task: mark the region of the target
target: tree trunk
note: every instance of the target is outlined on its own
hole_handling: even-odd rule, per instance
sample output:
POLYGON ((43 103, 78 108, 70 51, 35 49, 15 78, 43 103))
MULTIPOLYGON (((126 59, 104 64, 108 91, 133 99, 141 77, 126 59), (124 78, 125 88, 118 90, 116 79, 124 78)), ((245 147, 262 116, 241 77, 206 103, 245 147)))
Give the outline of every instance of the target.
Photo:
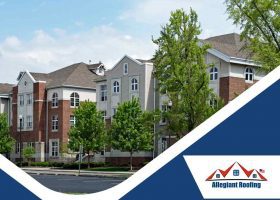
POLYGON ((90 154, 89 156, 90 151, 89 150, 87 151, 88 155, 88 170, 90 167, 90 154))
POLYGON ((133 158, 132 160, 133 156, 132 158, 133 152, 132 150, 130 153, 130 171, 134 170, 133 169, 133 163, 132 165, 133 158))

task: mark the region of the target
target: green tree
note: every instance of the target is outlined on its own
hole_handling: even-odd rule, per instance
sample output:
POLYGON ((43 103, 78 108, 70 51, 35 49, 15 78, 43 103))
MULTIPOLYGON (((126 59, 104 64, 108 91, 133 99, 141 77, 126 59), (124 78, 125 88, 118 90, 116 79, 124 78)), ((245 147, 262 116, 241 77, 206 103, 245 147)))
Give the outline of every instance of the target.
POLYGON ((76 125, 70 129, 69 134, 69 148, 76 151, 79 150, 79 146, 82 145, 83 149, 88 155, 88 168, 90 168, 90 153, 94 154, 104 149, 106 139, 105 124, 101 112, 97 111, 96 103, 91 102, 87 101, 82 103, 81 103, 80 107, 74 111, 74 115, 76 119, 76 125))
POLYGON ((25 147, 23 150, 23 154, 24 158, 26 158, 28 162, 28 166, 30 166, 32 157, 33 157, 35 153, 35 149, 33 147, 29 146, 25 147))
POLYGON ((159 89, 161 93, 166 93, 170 100, 167 104, 170 104, 168 109, 164 114, 168 121, 167 129, 180 138, 189 132, 214 113, 218 109, 210 106, 209 101, 216 98, 219 103, 218 98, 209 87, 209 76, 207 72, 207 67, 204 58, 210 45, 200 43, 198 36, 201 32, 200 26, 198 22, 198 17, 195 11, 191 9, 189 15, 181 9, 171 13, 170 21, 162 28, 159 39, 153 39, 153 41, 158 47, 154 56, 155 76, 159 82, 159 89))
POLYGON ((246 48, 252 53, 254 59, 260 63, 265 71, 268 72, 280 65, 280 5, 278 0, 226 0, 227 10, 229 17, 233 20, 234 24, 239 25, 242 31, 241 36, 242 40, 247 42, 246 48))
POLYGON ((14 139, 10 136, 10 132, 8 122, 7 116, 4 112, 3 114, 0 114, 0 153, 3 154, 11 152, 11 151, 13 148, 15 143, 14 139))
POLYGON ((132 171, 133 165, 133 153, 140 151, 151 150, 153 146, 153 135, 152 126, 154 118, 151 112, 143 112, 139 103, 138 99, 134 98, 132 100, 125 102, 118 106, 118 108, 112 122, 111 133, 111 140, 113 148, 123 151, 130 152, 130 168, 132 171))

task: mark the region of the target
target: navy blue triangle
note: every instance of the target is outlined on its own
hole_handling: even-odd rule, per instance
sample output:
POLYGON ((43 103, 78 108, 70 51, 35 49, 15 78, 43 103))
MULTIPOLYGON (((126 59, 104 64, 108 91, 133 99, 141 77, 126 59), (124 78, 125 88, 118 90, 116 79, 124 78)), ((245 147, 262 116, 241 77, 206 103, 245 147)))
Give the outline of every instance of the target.
POLYGON ((23 186, 16 181, 2 170, 0 170, 0 199, 19 200, 38 200, 39 198, 32 193, 23 186))
POLYGON ((122 199, 143 199, 147 200, 152 199, 191 199, 189 200, 203 199, 201 194, 183 158, 183 155, 280 155, 280 81, 277 81, 271 86, 219 125, 198 141, 188 148, 159 170, 123 197, 122 199))

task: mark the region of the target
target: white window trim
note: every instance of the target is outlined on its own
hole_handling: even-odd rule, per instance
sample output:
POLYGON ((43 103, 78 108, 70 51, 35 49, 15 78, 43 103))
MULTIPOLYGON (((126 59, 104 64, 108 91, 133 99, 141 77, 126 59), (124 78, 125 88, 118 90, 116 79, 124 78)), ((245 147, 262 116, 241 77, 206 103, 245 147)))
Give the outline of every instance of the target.
POLYGON ((81 106, 80 105, 80 94, 78 92, 74 92, 70 94, 70 104, 70 108, 75 108, 81 106), (72 98, 74 99, 74 106, 71 105, 71 102, 72 98), (79 103, 79 104, 77 107, 76 103, 77 105, 77 99, 79 103), (75 97, 71 97, 73 93, 75 95, 73 96, 75 97), (77 93, 77 97, 76 95, 77 93))
POLYGON ((53 115, 51 119, 51 128, 52 132, 58 132, 59 128, 59 120, 58 115, 53 115), (54 129, 54 125, 53 124, 56 120, 57 124, 57 129, 54 129), (56 119, 53 119, 53 117, 56 117, 56 119))
POLYGON ((19 100, 19 106, 22 106, 20 107, 24 106, 25 102, 24 99, 24 95, 23 94, 19 94, 18 96, 19 100), (22 102, 23 104, 20 103, 22 102), (22 101, 21 100, 22 98, 22 101))
POLYGON ((123 63, 123 75, 127 75, 128 74, 128 63, 123 63), (126 68, 127 66, 127 69, 124 68, 126 68))
POLYGON ((120 86, 121 85, 119 80, 113 80, 112 89, 112 93, 115 94, 119 94, 121 89, 120 86), (118 84, 118 86, 115 86, 114 85, 115 82, 119 83, 118 84), (117 88, 118 87, 118 91, 115 92, 115 87, 117 88))
POLYGON ((255 77, 254 69, 250 67, 246 67, 244 73, 244 79, 246 83, 253 83, 254 81, 254 75, 255 77), (252 75, 252 80, 246 80, 246 74, 250 75, 248 76, 252 75), (249 73, 245 72, 248 70, 246 69, 251 69, 252 71, 252 73, 248 72, 249 73))
POLYGON ((107 85, 100 85, 100 101, 102 102, 106 102, 108 99, 108 90, 107 85), (104 90, 102 90, 102 86, 105 86, 107 88, 104 90), (102 100, 103 94, 104 96, 104 100, 102 100))
POLYGON ((58 93, 54 92, 52 95, 52 99, 51 104, 52 102, 52 108, 58 108, 59 103, 58 98, 58 93), (56 94, 56 97, 53 96, 56 94), (53 105, 56 104, 58 105, 53 105))
POLYGON ((71 127, 75 127, 76 121, 76 117, 74 115, 70 115, 70 121, 69 120, 70 124, 70 128, 71 127), (72 120, 71 118, 72 116, 73 118, 72 120), (72 125, 73 122, 73 126, 72 125))
POLYGON ((138 82, 137 78, 133 77, 131 79, 131 86, 130 84, 131 88, 132 93, 133 92, 137 92, 139 88, 139 80, 138 82), (133 83, 133 80, 136 80, 136 83, 133 83), (135 88, 136 86, 137 88, 136 90, 135 88), (133 88, 134 87, 134 90, 133 88))
POLYGON ((214 81, 212 82, 217 81, 218 81, 219 77, 219 70, 216 66, 212 66, 214 67, 211 67, 209 71, 210 81, 214 81), (215 79, 215 75, 217 74, 217 79, 215 79), (211 74, 213 77, 213 79, 211 79, 211 74), (215 69, 217 69, 217 72, 215 72, 215 69), (213 69, 213 72, 210 71, 213 69))
POLYGON ((30 115, 26 117, 26 128, 28 129, 32 129, 33 127, 33 117, 30 115))
POLYGON ((49 142, 49 148, 50 146, 49 151, 49 157, 55 158, 59 157, 60 151, 59 152, 60 148, 60 144, 59 139, 50 139, 49 142), (57 156, 53 156, 52 152, 53 154, 53 142, 57 142, 57 156))
POLYGON ((26 102, 28 106, 31 106, 33 103, 33 97, 32 93, 28 93, 30 94, 26 94, 26 102), (29 97, 29 98, 28 99, 28 97, 29 97))

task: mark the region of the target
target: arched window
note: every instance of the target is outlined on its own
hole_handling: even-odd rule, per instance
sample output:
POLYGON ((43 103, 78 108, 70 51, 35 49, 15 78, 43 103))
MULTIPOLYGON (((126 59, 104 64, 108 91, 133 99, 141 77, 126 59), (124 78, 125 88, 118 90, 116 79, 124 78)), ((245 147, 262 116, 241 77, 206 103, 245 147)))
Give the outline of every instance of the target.
POLYGON ((70 99, 71 103, 71 107, 78 107, 80 103, 79 96, 79 94, 75 92, 71 94, 70 99))
POLYGON ((253 69, 248 67, 248 68, 245 69, 245 81, 249 82, 253 82, 253 75, 254 77, 253 69))
POLYGON ((212 67, 210 70, 210 80, 217 80, 218 78, 218 69, 216 67, 212 67))
POLYGON ((53 93, 52 98, 52 107, 58 107, 58 94, 57 93, 53 93))
POLYGON ((117 81, 116 80, 113 84, 113 92, 115 93, 119 93, 119 82, 117 81))
POLYGON ((131 81, 131 90, 133 91, 137 91, 138 89, 138 83, 137 79, 133 78, 131 81))

